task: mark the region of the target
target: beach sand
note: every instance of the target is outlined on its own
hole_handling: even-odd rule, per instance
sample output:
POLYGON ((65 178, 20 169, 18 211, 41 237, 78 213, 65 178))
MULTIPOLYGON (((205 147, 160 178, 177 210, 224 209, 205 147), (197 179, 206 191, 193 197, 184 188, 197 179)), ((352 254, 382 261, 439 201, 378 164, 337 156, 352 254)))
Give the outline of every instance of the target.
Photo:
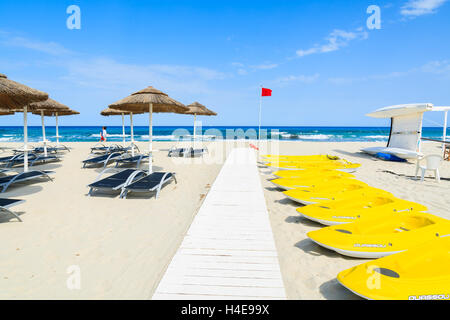
MULTIPOLYGON (((21 213, 22 223, 9 217, 0 216, 0 299, 150 299, 160 280, 183 238, 210 187, 219 172, 228 152, 236 142, 227 142, 225 149, 220 142, 205 143, 211 153, 202 160, 174 160, 167 157, 167 149, 176 144, 169 142, 155 142, 154 169, 176 172, 178 182, 167 185, 157 199, 148 195, 124 199, 105 194, 89 197, 87 185, 95 180, 101 169, 81 169, 81 161, 87 157, 92 143, 65 143, 73 149, 60 162, 36 167, 55 171, 53 182, 31 183, 24 187, 12 187, 1 197, 24 199, 25 203, 12 209, 21 213), (67 283, 72 284, 79 270, 80 289, 69 289, 67 283)), ((363 262, 363 260, 345 258, 319 247, 307 239, 306 233, 320 226, 297 216, 295 209, 297 205, 285 198, 268 180, 272 177, 266 168, 260 168, 261 176, 288 299, 357 299, 334 280, 338 272, 363 262)), ((279 142, 280 154, 334 154, 362 164, 356 175, 362 181, 391 192, 398 197, 428 205, 430 212, 450 219, 448 194, 450 185, 450 162, 443 163, 442 172, 443 181, 439 184, 430 179, 423 183, 410 179, 414 172, 414 165, 379 161, 356 152, 363 146, 372 145, 367 143, 279 142)), ((438 145, 424 143, 425 153, 439 153, 438 145)), ((142 150, 148 150, 147 143, 137 143, 142 150)), ((19 144, 4 144, 11 148, 19 144)), ((247 141, 237 145, 248 145, 247 141)))

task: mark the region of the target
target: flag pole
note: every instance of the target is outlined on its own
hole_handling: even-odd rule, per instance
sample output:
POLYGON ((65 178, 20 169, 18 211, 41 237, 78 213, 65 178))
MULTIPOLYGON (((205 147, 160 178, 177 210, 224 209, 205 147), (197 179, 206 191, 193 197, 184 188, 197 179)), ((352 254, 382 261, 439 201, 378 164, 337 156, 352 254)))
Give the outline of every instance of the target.
POLYGON ((260 95, 260 99, 259 112, 259 116, 258 133, 258 150, 260 147, 261 131, 261 121, 262 105, 262 87, 261 85, 260 95))

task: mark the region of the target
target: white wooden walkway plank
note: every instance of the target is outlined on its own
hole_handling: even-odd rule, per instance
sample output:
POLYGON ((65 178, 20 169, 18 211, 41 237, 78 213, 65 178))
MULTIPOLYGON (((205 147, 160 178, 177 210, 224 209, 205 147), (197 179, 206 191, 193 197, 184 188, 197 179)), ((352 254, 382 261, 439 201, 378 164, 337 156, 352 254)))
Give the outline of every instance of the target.
POLYGON ((211 188, 177 252, 173 258, 155 292, 152 299, 243 299, 247 300, 260 299, 286 299, 285 292, 280 270, 277 254, 256 162, 254 151, 242 148, 233 150, 211 188))
POLYGON ((174 257, 173 261, 186 263, 188 265, 190 264, 195 265, 198 261, 208 263, 208 262, 227 263, 232 263, 255 264, 270 264, 277 265, 278 261, 277 257, 258 257, 252 256, 254 257, 236 256, 217 256, 205 255, 201 256, 199 255, 181 254, 174 257))
POLYGON ((259 297, 263 298, 264 297, 281 298, 285 295, 284 288, 258 287, 229 286, 190 285, 172 285, 168 284, 161 287, 161 293, 169 293, 196 294, 224 295, 236 296, 240 295, 249 296, 259 297))
MULTIPOLYGON (((184 268, 174 267, 170 267, 167 271, 173 272, 175 278, 179 274, 183 275, 198 276, 205 276, 221 278, 223 277, 236 278, 242 278, 265 279, 279 279, 279 271, 255 270, 250 271, 248 270, 230 270, 207 268, 198 268, 192 267, 184 268)), ((164 281, 169 281, 171 277, 166 277, 164 281)))
POLYGON ((260 263, 249 263, 229 262, 229 263, 221 261, 221 262, 206 261, 202 261, 201 259, 196 260, 195 262, 183 259, 180 260, 175 260, 175 264, 178 261, 180 262, 180 265, 183 264, 183 268, 192 267, 192 268, 196 267, 206 269, 212 269, 233 270, 237 270, 258 271, 278 271, 278 264, 260 263))
POLYGON ((202 235, 197 235, 196 238, 199 239, 208 239, 217 240, 233 240, 246 241, 250 240, 255 241, 260 240, 268 235, 266 234, 261 234, 263 233, 255 234, 245 234, 233 232, 227 233, 221 233, 223 234, 204 232, 202 230, 202 235))
POLYGON ((200 255, 223 256, 233 256, 256 257, 277 257, 276 251, 259 251, 237 250, 229 250, 209 249, 211 250, 205 249, 198 249, 180 248, 178 252, 181 254, 200 255))
POLYGON ((215 277, 193 276, 190 275, 186 276, 174 277, 166 281, 166 284, 177 285, 177 284, 186 285, 191 285, 195 284, 199 285, 220 286, 228 286, 235 287, 239 286, 246 287, 256 287, 261 286, 269 288, 283 288, 283 282, 279 279, 264 279, 244 278, 222 277, 215 277))
POLYGON ((186 241, 182 245, 182 247, 199 248, 212 249, 216 248, 221 249, 234 249, 238 250, 240 249, 268 251, 266 250, 276 251, 275 245, 267 241, 265 242, 249 240, 247 241, 231 240, 223 239, 194 239, 189 236, 186 236, 186 241))
POLYGON ((238 296, 213 295, 207 294, 200 295, 182 294, 171 294, 173 293, 168 294, 158 293, 153 296, 153 300, 244 300, 248 301, 265 299, 276 300, 284 300, 284 298, 264 297, 260 297, 238 296))

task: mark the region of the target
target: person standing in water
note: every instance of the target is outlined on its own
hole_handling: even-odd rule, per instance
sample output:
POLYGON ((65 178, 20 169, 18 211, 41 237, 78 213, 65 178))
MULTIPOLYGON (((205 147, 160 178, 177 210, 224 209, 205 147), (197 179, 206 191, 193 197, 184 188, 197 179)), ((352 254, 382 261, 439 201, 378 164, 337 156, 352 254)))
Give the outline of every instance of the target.
POLYGON ((107 133, 106 129, 108 129, 104 126, 103 128, 102 126, 102 131, 100 135, 101 135, 101 142, 106 142, 107 138, 107 133))

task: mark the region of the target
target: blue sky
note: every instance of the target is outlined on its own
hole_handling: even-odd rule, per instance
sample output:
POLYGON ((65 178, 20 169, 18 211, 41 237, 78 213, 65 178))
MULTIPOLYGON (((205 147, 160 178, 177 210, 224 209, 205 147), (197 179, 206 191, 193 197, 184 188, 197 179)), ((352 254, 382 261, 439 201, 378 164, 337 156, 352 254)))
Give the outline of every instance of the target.
MULTIPOLYGON (((205 1, 201 0, 181 1, 22 1, 0 1, 0 71, 13 79, 49 93, 51 97, 81 112, 80 116, 61 119, 61 125, 120 125, 120 118, 103 118, 98 113, 109 104, 149 85, 156 87, 186 105, 196 100, 216 111, 220 116, 203 118, 204 125, 257 125, 260 85, 273 89, 273 96, 263 100, 263 124, 278 126, 337 126, 341 125, 368 126, 385 125, 386 121, 367 118, 365 114, 378 108, 394 104, 426 102, 442 105, 450 105, 450 35, 450 0, 360 1, 287 1, 205 1), (66 26, 66 7, 77 4, 81 10, 81 30, 69 30, 66 26), (370 4, 381 7, 381 30, 368 30, 366 22, 370 15, 365 12, 370 4)), ((154 125, 190 125, 193 117, 171 114, 156 114, 154 125)), ((4 125, 22 125, 22 119, 19 115, 1 119, 4 125)), ((439 115, 427 115, 424 125, 438 124, 443 122, 439 115)), ((148 116, 136 116, 135 124, 142 125, 148 124, 148 116)), ((39 126, 40 118, 34 116, 29 123, 39 126)))

